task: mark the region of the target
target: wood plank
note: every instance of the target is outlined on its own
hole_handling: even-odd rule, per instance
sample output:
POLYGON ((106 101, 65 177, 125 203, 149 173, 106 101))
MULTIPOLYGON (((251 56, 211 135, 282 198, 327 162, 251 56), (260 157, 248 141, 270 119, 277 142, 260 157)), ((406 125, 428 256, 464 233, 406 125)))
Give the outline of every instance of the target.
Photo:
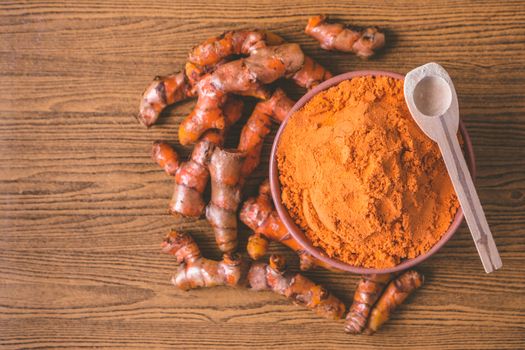
MULTIPOLYGON (((69 348, 92 347, 115 348, 243 348, 472 349, 525 349, 525 235, 525 70, 525 7, 522 1, 421 1, 397 0, 386 3, 368 0, 347 2, 241 0, 196 1, 37 1, 2 1, 0 9, 0 348, 69 348), (151 142, 160 138, 177 144, 177 125, 192 109, 191 101, 170 109, 158 125, 146 131, 134 119, 141 92, 154 75, 176 71, 185 62, 187 51, 198 42, 228 29, 249 26, 267 28, 302 46, 304 51, 336 73, 360 69, 381 69, 403 73, 420 64, 435 60, 448 69, 457 89, 461 115, 473 140, 478 166, 476 185, 505 266, 495 274, 485 275, 465 224, 442 250, 420 266, 428 281, 374 337, 345 335, 340 321, 330 323, 272 293, 223 288, 182 292, 174 289, 168 281, 175 268, 173 258, 159 254, 159 243, 171 226, 192 233, 208 257, 219 257, 208 223, 203 219, 177 219, 167 214, 166 206, 172 191, 172 180, 159 171, 149 156, 151 142), (308 15, 324 13, 349 24, 384 26, 389 38, 385 52, 367 62, 350 55, 322 51, 316 42, 302 33, 308 15)), ((315 270, 306 275, 326 285, 349 304, 358 276, 315 270)), ((264 163, 248 183, 247 194, 253 195, 268 169, 264 163)), ((285 254, 296 269, 296 257, 283 247, 273 244, 271 251, 285 254)), ((228 144, 236 145, 241 125, 233 128, 228 144)), ((241 246, 245 246, 249 229, 241 227, 241 246)), ((264 146, 263 159, 269 159, 270 139, 264 146)), ((292 87, 291 94, 297 99, 303 92, 292 87)), ((186 157, 190 151, 176 144, 177 149, 186 157)))

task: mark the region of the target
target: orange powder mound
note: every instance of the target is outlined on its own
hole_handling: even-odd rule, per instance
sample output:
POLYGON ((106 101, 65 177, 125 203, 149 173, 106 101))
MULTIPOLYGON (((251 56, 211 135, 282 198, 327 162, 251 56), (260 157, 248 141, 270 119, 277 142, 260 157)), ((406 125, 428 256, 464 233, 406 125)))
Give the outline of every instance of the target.
POLYGON ((429 250, 442 236, 451 224, 459 205, 437 145, 423 134, 410 116, 403 96, 403 81, 387 77, 363 77, 345 81, 317 95, 291 117, 281 137, 277 152, 277 158, 283 201, 295 222, 305 231, 308 238, 329 256, 355 266, 382 268, 396 266, 402 259, 415 257, 429 250))

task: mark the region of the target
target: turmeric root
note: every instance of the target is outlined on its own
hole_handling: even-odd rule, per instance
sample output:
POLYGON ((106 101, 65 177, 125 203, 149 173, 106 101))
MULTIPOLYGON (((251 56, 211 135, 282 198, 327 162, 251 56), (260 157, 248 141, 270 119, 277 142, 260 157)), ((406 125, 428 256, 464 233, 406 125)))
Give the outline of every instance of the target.
MULTIPOLYGON (((211 155, 216 146, 222 145, 224 141, 224 133, 226 129, 220 130, 212 130, 206 132, 195 146, 190 158, 187 162, 180 164, 178 155, 174 149, 165 142, 159 141, 154 143, 152 152, 154 160, 163 168, 168 175, 175 177, 174 191, 169 206, 171 213, 175 215, 179 214, 188 217, 197 217, 203 214, 205 206, 202 196, 209 179, 209 173, 208 166, 211 155)), ((228 127, 237 121, 241 116, 243 104, 242 100, 230 95, 223 108, 223 112, 225 116, 228 127)))
MULTIPOLYGON (((203 133, 210 129, 217 129, 223 131, 232 123, 228 121, 224 113, 224 106, 227 99, 227 93, 215 88, 211 83, 212 75, 208 75, 200 80, 197 85, 198 100, 193 110, 190 114, 179 126, 179 142, 183 145, 188 145, 197 141, 203 133)), ((249 90, 254 94, 263 99, 268 97, 266 90, 256 83, 253 87, 255 90, 249 90)))
MULTIPOLYGON (((217 111, 224 102, 224 93, 220 94, 215 91, 210 91, 209 84, 204 83, 200 88, 196 85, 205 77, 232 56, 241 54, 249 55, 260 49, 264 49, 267 44, 272 45, 282 44, 284 40, 275 34, 262 30, 239 30, 227 32, 218 37, 212 38, 197 46, 190 52, 188 61, 183 72, 177 73, 163 77, 156 77, 143 94, 141 101, 137 118, 142 124, 148 127, 154 124, 165 107, 175 103, 199 94, 199 101, 194 111, 190 116, 194 121, 185 126, 191 131, 192 126, 209 123, 216 125, 218 129, 222 129, 221 116, 217 111), (204 112, 209 110, 209 116, 204 112)), ((258 83, 254 82, 249 87, 236 93, 264 99, 269 97, 268 92, 258 83)), ((277 48, 270 50, 264 50, 254 59, 259 61, 259 56, 272 51, 279 51, 277 48)), ((196 141, 203 131, 197 137, 193 136, 192 141, 186 141, 180 142, 185 145, 196 141)), ((273 70, 275 66, 270 66, 265 69, 273 70)), ((233 80, 236 76, 226 77, 233 80)))
POLYGON ((240 98, 233 95, 228 95, 225 103, 223 106, 222 111, 225 118, 225 127, 220 134, 224 135, 229 129, 233 125, 242 117, 242 113, 244 105, 244 102, 240 98))
POLYGON ((255 51, 248 57, 226 63, 216 68, 212 75, 212 82, 215 87, 220 90, 240 94, 244 94, 248 91, 254 90, 254 85, 258 84, 268 84, 282 77, 292 76, 296 72, 302 67, 304 60, 304 55, 299 45, 295 44, 287 43, 281 45, 266 47, 255 51))
POLYGON ((304 306, 310 309, 320 316, 329 319, 336 320, 342 318, 345 311, 345 306, 341 301, 322 286, 317 284, 300 274, 294 274, 286 271, 286 263, 284 257, 280 255, 272 255, 268 264, 258 262, 254 262, 248 273, 248 278, 249 284, 253 291, 270 290, 291 300, 296 304, 304 306))
POLYGON ((346 307, 341 301, 322 286, 316 284, 307 278, 299 274, 294 274, 286 271, 284 257, 276 255, 271 256, 268 264, 258 262, 251 264, 247 261, 242 259, 238 254, 224 254, 221 261, 210 260, 203 257, 198 246, 190 235, 171 230, 162 244, 162 251, 167 254, 174 255, 179 266, 177 271, 172 279, 172 283, 179 289, 188 290, 196 288, 220 286, 249 287, 255 291, 270 290, 312 310, 320 316, 330 319, 341 319, 346 307))
POLYGON ((154 142, 153 147, 153 157, 169 176, 174 176, 175 180, 174 191, 169 206, 170 212, 175 215, 179 214, 188 217, 198 217, 203 213, 205 205, 202 195, 205 189, 209 179, 208 163, 215 146, 222 142, 223 138, 217 131, 209 130, 195 146, 189 160, 179 165, 176 151, 170 145, 165 142, 159 141, 154 142))
POLYGON ((222 261, 215 261, 202 257, 200 250, 196 243, 190 235, 182 233, 172 230, 167 236, 162 244, 162 251, 175 256, 179 266, 177 271, 172 278, 172 283, 181 290, 188 290, 201 287, 211 287, 224 285, 233 286, 238 286, 246 280, 247 265, 238 254, 224 254, 222 261))
POLYGON ((211 199, 209 204, 206 208, 206 216, 214 231, 217 245, 222 252, 232 252, 236 250, 237 246, 237 220, 236 213, 241 200, 241 170, 243 162, 245 158, 245 154, 236 150, 228 150, 217 147, 212 154, 209 169, 211 177, 211 199))
POLYGON ((193 63, 189 62, 186 62, 185 67, 185 74, 189 85, 193 87, 194 91, 196 91, 196 87, 198 82, 207 74, 214 70, 214 66, 213 68, 203 67, 198 66, 193 63))
POLYGON ((374 274, 370 275, 363 275, 357 286, 354 296, 353 303, 350 308, 349 312, 346 317, 344 330, 348 333, 356 334, 361 333, 366 325, 372 307, 376 302, 387 283, 392 279, 393 275, 391 274, 374 274))
POLYGON ((241 221, 255 232, 249 239, 247 248, 248 254, 252 259, 257 260, 266 254, 268 245, 268 240, 277 241, 287 246, 298 254, 300 261, 300 269, 304 271, 310 269, 315 266, 319 266, 331 270, 332 268, 309 254, 302 247, 287 230, 274 208, 271 196, 269 182, 266 180, 260 185, 258 198, 253 197, 246 200, 241 208, 239 216, 241 221))
MULTIPOLYGON (((179 214, 186 217, 197 217, 201 216, 206 205, 203 198, 203 194, 209 179, 208 165, 212 154, 217 145, 215 142, 223 140, 219 138, 211 142, 208 137, 203 137, 195 146, 192 152, 190 160, 182 164, 177 171, 175 175, 175 183, 172 198, 169 204, 169 209, 171 213, 175 215, 179 214)), ((216 138, 217 132, 209 132, 210 136, 216 138)))
POLYGON ((163 141, 154 141, 152 149, 152 157, 167 174, 171 176, 175 176, 176 172, 179 168, 180 165, 178 153, 167 143, 163 141))
MULTIPOLYGON (((198 67, 188 62, 186 65, 185 72, 176 73, 165 77, 156 77, 143 94, 137 119, 144 125, 148 127, 154 124, 161 113, 167 106, 195 96, 199 90, 197 84, 210 70, 198 67)), ((209 100, 201 101, 204 107, 209 106, 220 107, 221 103, 225 101, 224 95, 217 96, 218 102, 210 102, 209 100)), ((203 93, 208 91, 205 83, 201 88, 203 93)))
POLYGON ((243 55, 247 56, 256 50, 264 47, 282 44, 285 41, 279 36, 274 33, 265 30, 251 29, 242 29, 225 32, 217 37, 209 38, 200 44, 194 47, 189 54, 188 61, 196 66, 205 67, 213 67, 219 62, 233 55, 243 55))
MULTIPOLYGON (((197 81, 203 74, 212 70, 215 65, 233 55, 243 55, 247 56, 253 54, 257 50, 267 46, 281 45, 285 42, 281 37, 271 32, 260 30, 245 30, 228 31, 217 37, 210 38, 194 48, 190 53, 186 67, 186 74, 191 81, 197 81)), ((331 77, 331 74, 309 57, 305 56, 303 68, 294 75, 293 79, 300 86, 309 89, 323 81, 331 77)))
MULTIPOLYGON (((202 136, 200 140, 204 140, 209 141, 216 145, 222 145, 224 142, 224 133, 227 129, 238 121, 241 117, 244 104, 241 99, 234 96, 229 96, 223 108, 223 112, 226 122, 226 128, 220 132, 217 130, 210 130, 202 136)), ((168 175, 175 176, 175 173, 180 165, 179 160, 179 156, 175 150, 167 143, 163 141, 155 141, 153 144, 153 148, 152 152, 153 158, 168 175)))
POLYGON ((194 110, 181 124, 179 130, 179 141, 184 145, 195 142, 204 131, 210 128, 222 129, 224 124, 224 118, 221 113, 220 107, 224 100, 225 93, 232 93, 264 99, 270 98, 268 92, 263 85, 268 84, 282 77, 290 77, 299 85, 310 89, 332 75, 322 67, 309 58, 305 57, 299 46, 295 44, 282 44, 275 46, 265 47, 253 51, 249 57, 229 62, 218 66, 213 73, 208 74, 197 83, 196 88, 199 98, 194 110))
POLYGON ((389 283, 385 291, 381 296, 372 310, 370 316, 365 333, 370 335, 376 332, 390 317, 397 307, 403 303, 405 299, 424 283, 424 276, 414 270, 409 270, 404 273, 389 283))
POLYGON ((197 85, 198 101, 193 111, 181 124, 179 130, 179 140, 183 146, 194 142, 209 128, 223 129, 225 124, 220 108, 224 102, 225 94, 230 93, 256 97, 262 99, 266 99, 270 97, 268 92, 263 85, 268 84, 284 76, 291 76, 302 67, 304 59, 302 51, 297 44, 284 44, 276 46, 265 47, 254 52, 251 56, 223 64, 217 67, 214 72, 202 78, 197 85))
POLYGON ((299 86, 305 88, 309 90, 320 84, 322 82, 332 77, 332 74, 322 66, 309 57, 305 55, 303 67, 292 76, 292 80, 299 86))
POLYGON ((140 103, 139 112, 137 119, 144 125, 148 127, 154 124, 162 111, 166 106, 194 96, 194 94, 183 72, 179 72, 171 75, 161 77, 157 76, 144 92, 140 103))
POLYGON ((256 50, 268 46, 280 45, 284 43, 284 39, 274 33, 264 30, 241 29, 241 30, 228 31, 219 36, 210 38, 193 48, 189 55, 185 68, 186 75, 190 83, 194 85, 207 73, 212 72, 217 66, 226 62, 232 58, 241 55, 247 56, 251 54, 256 50))
POLYGON ((199 45, 195 46, 189 54, 188 61, 198 66, 208 66, 213 65, 229 56, 236 55, 250 55, 253 51, 266 46, 265 40, 266 36, 264 32, 257 30, 244 29, 225 32, 219 36, 207 39, 199 45))
POLYGON ((241 132, 238 150, 245 153, 246 157, 241 172, 243 179, 246 179, 255 169, 259 165, 264 138, 268 135, 271 130, 271 123, 272 119, 279 123, 284 119, 295 103, 288 98, 282 89, 278 88, 268 100, 259 102, 255 107, 252 113, 241 132))
POLYGON ((305 33, 319 41, 321 48, 328 50, 336 50, 344 52, 352 52, 362 58, 367 58, 373 55, 375 51, 383 47, 385 43, 385 36, 377 27, 361 28, 354 28, 346 27, 339 23, 326 23, 326 16, 319 15, 310 18, 305 29, 305 33))
POLYGON ((196 88, 199 97, 195 106, 190 115, 179 125, 179 141, 183 146, 197 141, 204 132, 210 129, 216 129, 223 130, 226 126, 225 118, 222 111, 222 106, 226 100, 227 95, 225 92, 215 89, 211 83, 211 76, 209 75, 199 81, 196 88))

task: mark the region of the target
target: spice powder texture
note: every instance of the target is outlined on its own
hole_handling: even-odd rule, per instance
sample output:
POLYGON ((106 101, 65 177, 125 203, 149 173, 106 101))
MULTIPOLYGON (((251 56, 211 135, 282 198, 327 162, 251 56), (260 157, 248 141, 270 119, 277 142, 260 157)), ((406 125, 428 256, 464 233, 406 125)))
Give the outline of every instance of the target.
POLYGON ((428 251, 442 236, 451 224, 459 205, 437 145, 422 133, 409 114, 403 95, 403 81, 388 77, 354 77, 318 94, 292 116, 282 134, 277 151, 277 160, 282 192, 282 200, 294 220, 305 232, 309 239, 329 256, 352 265, 371 268, 395 267, 402 259, 415 257, 428 251))

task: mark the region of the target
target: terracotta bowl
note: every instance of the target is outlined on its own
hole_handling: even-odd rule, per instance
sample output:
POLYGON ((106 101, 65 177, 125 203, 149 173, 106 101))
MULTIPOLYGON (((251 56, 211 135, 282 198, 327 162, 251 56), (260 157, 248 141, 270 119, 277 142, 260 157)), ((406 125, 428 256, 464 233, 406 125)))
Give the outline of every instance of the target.
MULTIPOLYGON (((435 253, 454 235, 461 223, 464 217, 460 207, 455 217, 447 231, 439 241, 427 252, 413 259, 408 259, 404 260, 399 264, 393 267, 381 269, 366 268, 354 266, 329 257, 320 249, 314 246, 305 235, 303 231, 298 227, 290 216, 286 207, 282 204, 281 195, 281 186, 279 178, 276 156, 277 149, 281 135, 287 124, 291 116, 317 94, 345 80, 363 76, 387 76, 399 79, 404 80, 404 76, 396 73, 380 71, 355 71, 336 76, 324 82, 304 95, 294 106, 280 127, 275 138, 272 148, 270 161, 269 174, 272 195, 278 214, 291 234, 303 247, 307 251, 313 256, 331 266, 335 269, 361 274, 386 273, 401 271, 412 267, 422 262, 427 259, 435 253)), ((464 141, 464 148, 470 172, 475 178, 475 161, 471 141, 464 125, 460 119, 459 128, 464 141)))

